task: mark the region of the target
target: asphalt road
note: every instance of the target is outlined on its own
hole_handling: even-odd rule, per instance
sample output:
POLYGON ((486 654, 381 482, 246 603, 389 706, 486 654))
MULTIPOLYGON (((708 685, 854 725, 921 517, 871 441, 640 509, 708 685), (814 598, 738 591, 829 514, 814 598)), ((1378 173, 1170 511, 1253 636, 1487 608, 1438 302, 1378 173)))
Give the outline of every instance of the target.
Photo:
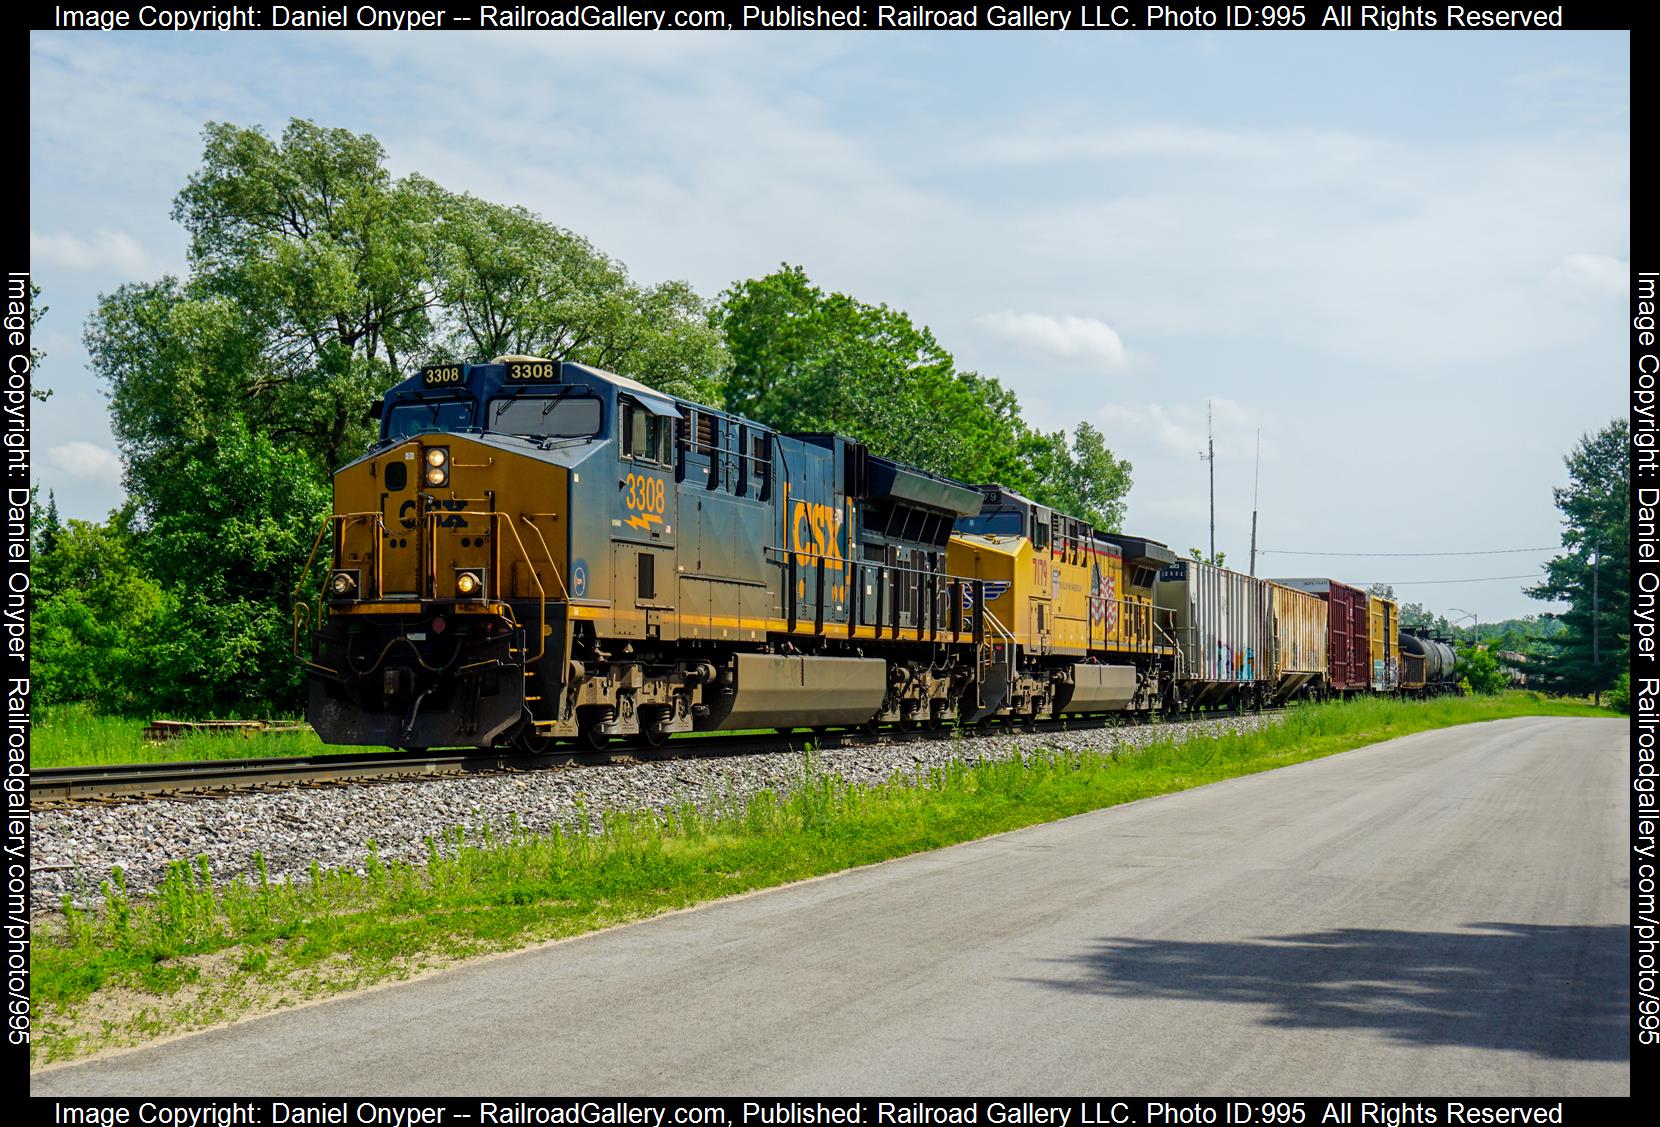
POLYGON ((730 901, 32 1076, 33 1094, 545 1095, 564 1094, 1629 1094, 1625 723, 1615 720, 1523 719, 1445 730, 730 901))

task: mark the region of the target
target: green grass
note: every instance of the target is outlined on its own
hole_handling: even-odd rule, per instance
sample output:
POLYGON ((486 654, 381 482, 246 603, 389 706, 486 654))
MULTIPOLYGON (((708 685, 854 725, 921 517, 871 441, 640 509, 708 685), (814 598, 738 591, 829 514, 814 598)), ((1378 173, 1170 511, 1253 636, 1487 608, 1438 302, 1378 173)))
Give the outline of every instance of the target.
POLYGON ((1609 711, 1511 693, 1505 697, 1417 702, 1371 700, 1299 707, 1279 722, 1252 732, 1209 734, 1104 754, 1060 753, 896 775, 878 786, 855 786, 820 772, 806 756, 800 781, 787 796, 766 793, 663 813, 585 812, 580 832, 456 831, 430 844, 426 864, 384 863, 372 851, 364 872, 313 868, 309 880, 288 884, 257 877, 216 883, 203 861, 177 861, 162 888, 148 898, 129 896, 117 871, 104 886, 104 907, 40 919, 32 930, 31 994, 37 1021, 31 1059, 43 1063, 394 977, 462 957, 579 933, 742 892, 768 887, 1306 760, 1431 728, 1523 715, 1611 716, 1609 711))
MULTIPOLYGON (((367 753, 396 750, 388 748, 326 744, 312 731, 270 734, 246 733, 198 733, 167 741, 151 742, 141 736, 148 722, 142 719, 99 715, 86 705, 64 705, 38 709, 31 731, 30 768, 121 765, 142 763, 308 756, 335 753, 367 753)), ((771 729, 749 731, 692 733, 675 737, 681 739, 772 733, 771 729)))
POLYGON ((85 705, 65 705, 37 710, 31 729, 30 766, 36 768, 274 757, 295 757, 338 752, 358 752, 378 750, 325 744, 311 731, 278 734, 202 733, 162 742, 149 742, 142 738, 146 720, 98 715, 85 705))

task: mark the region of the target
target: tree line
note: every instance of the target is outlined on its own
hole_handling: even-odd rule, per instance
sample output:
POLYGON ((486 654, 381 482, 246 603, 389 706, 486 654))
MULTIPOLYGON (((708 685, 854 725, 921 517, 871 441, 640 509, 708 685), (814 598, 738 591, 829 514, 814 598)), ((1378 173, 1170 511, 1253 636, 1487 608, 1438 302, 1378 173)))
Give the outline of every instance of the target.
POLYGON ((129 284, 101 298, 83 331, 94 374, 106 386, 128 500, 104 521, 61 520, 51 494, 35 510, 32 691, 41 704, 84 700, 107 712, 267 715, 301 708, 301 678, 289 654, 291 592, 330 500, 329 471, 360 453, 373 436, 372 401, 424 364, 526 353, 591 364, 788 431, 838 431, 915 465, 972 483, 996 481, 1110 530, 1119 527, 1132 470, 1088 423, 1047 433, 1025 422, 1015 395, 996 378, 962 369, 932 333, 900 310, 819 289, 798 265, 740 282, 708 301, 681 280, 646 285, 582 237, 526 210, 451 191, 417 173, 393 179, 375 138, 296 119, 275 139, 257 128, 210 122, 201 164, 178 194, 171 214, 188 235, 188 274, 129 284))
POLYGON ((1629 709, 1630 573, 1630 422, 1617 418, 1595 432, 1584 434, 1564 460, 1568 483, 1553 489, 1553 501, 1562 518, 1562 551, 1546 563, 1541 581, 1524 590, 1530 598, 1567 605, 1564 610, 1459 629, 1415 602, 1402 606, 1401 620, 1404 627, 1426 629, 1461 641, 1459 672, 1479 691, 1499 691, 1515 673, 1525 677, 1527 686, 1556 694, 1599 697, 1610 693, 1615 706, 1629 709))

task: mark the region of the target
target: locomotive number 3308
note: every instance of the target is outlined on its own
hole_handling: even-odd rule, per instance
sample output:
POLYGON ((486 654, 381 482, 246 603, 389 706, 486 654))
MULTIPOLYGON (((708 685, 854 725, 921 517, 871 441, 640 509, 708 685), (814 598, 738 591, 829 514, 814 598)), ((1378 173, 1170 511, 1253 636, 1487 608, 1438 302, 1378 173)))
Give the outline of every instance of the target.
POLYGON ((642 474, 628 473, 623 484, 625 488, 624 505, 631 515, 627 523, 636 528, 661 522, 666 505, 666 483, 663 479, 642 474))

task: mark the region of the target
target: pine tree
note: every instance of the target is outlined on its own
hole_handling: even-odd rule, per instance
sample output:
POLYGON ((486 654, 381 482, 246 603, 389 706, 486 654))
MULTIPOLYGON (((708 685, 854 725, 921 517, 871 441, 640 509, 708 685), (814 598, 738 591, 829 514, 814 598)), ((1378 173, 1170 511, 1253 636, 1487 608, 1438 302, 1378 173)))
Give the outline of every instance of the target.
MULTIPOLYGON (((1563 516, 1562 553, 1548 562, 1546 579, 1526 592, 1531 598, 1568 603, 1570 609, 1555 616, 1566 628, 1552 639, 1538 669, 1544 686, 1550 690, 1574 694, 1599 694, 1611 688, 1625 667, 1622 657, 1627 642, 1630 617, 1629 570, 1630 517, 1629 428, 1625 419, 1617 419, 1595 434, 1587 434, 1564 460, 1571 483, 1553 490, 1555 503, 1563 516)), ((1529 666, 1530 683, 1535 677, 1535 666, 1529 666)))

